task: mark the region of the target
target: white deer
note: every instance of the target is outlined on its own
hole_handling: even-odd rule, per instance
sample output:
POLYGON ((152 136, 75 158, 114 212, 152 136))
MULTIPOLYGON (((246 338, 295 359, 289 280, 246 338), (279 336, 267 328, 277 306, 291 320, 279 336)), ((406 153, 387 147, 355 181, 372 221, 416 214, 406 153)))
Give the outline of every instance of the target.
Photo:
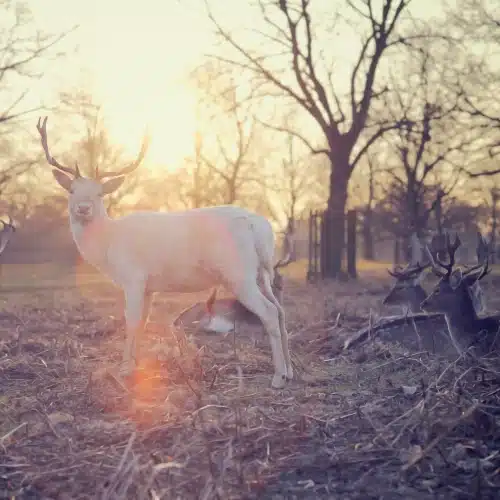
POLYGON ((153 294, 157 292, 191 292, 207 290, 212 287, 223 286, 245 307, 259 317, 270 338, 274 370, 272 388, 284 388, 287 379, 293 379, 284 312, 272 290, 274 247, 274 233, 268 220, 245 209, 234 206, 219 206, 168 213, 151 211, 136 212, 120 218, 112 219, 108 216, 102 198, 119 188, 126 176, 140 165, 148 147, 148 139, 144 139, 140 153, 133 163, 117 172, 100 173, 96 166, 94 179, 81 176, 77 163, 73 169, 62 165, 49 153, 45 117, 42 124, 40 118, 37 127, 48 163, 54 167, 53 174, 58 183, 69 193, 69 208, 70 226, 75 243, 82 257, 97 268, 123 290, 125 298, 126 339, 124 345, 121 374, 128 375, 134 370, 138 358, 137 337, 142 333, 148 317, 153 294))

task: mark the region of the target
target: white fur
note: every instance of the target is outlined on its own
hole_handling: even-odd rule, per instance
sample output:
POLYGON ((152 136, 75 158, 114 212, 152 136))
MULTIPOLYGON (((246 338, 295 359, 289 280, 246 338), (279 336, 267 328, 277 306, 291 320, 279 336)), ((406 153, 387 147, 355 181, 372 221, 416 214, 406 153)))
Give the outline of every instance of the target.
POLYGON ((283 310, 271 289, 275 240, 272 228, 267 219, 237 206, 219 206, 168 213, 162 212, 138 212, 116 219, 108 218, 101 196, 118 189, 124 177, 118 177, 103 183, 82 177, 73 179, 60 171, 54 170, 54 176, 61 186, 71 193, 69 199, 70 225, 74 240, 83 258, 96 267, 124 291, 127 332, 123 355, 124 368, 127 373, 132 369, 137 355, 136 338, 142 331, 148 315, 153 292, 188 292, 203 291, 215 286, 225 286, 239 301, 260 318, 270 338, 274 367, 273 388, 284 387, 285 379, 293 376, 283 310))

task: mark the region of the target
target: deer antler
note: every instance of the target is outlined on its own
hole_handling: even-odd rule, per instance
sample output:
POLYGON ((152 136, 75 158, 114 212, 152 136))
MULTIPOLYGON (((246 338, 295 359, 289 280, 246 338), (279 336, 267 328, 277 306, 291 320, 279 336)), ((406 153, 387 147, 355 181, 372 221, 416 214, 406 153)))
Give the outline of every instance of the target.
POLYGON ((108 172, 100 173, 97 165, 95 168, 95 180, 101 180, 105 178, 115 177, 128 174, 135 170, 142 162, 146 153, 149 148, 150 140, 150 136, 146 133, 143 138, 143 139, 140 151, 136 159, 132 163, 125 167, 117 171, 108 172))
POLYGON ((46 126, 47 121, 48 117, 44 117, 42 124, 41 122, 41 118, 38 119, 37 128, 41 138, 41 143, 45 153, 46 157, 48 163, 62 171, 63 171, 72 175, 76 178, 81 176, 77 162, 75 165, 75 169, 61 165, 54 157, 50 155, 48 144, 46 126))
POLYGON ((464 276, 468 275, 477 270, 482 268, 482 269, 477 278, 477 281, 481 279, 485 276, 491 271, 489 268, 489 258, 490 250, 488 245, 484 238, 479 231, 477 232, 478 240, 476 250, 477 264, 472 266, 468 266, 463 272, 464 276))
POLYGON ((424 262, 423 246, 416 233, 412 233, 410 240, 411 250, 411 258, 406 267, 398 266, 391 270, 386 271, 393 277, 399 280, 413 279, 420 275, 420 274, 432 264, 429 262, 424 262))
POLYGON ((439 237, 440 236, 434 236, 431 242, 431 250, 427 244, 426 247, 426 251, 434 273, 441 278, 449 278, 453 270, 455 263, 455 253, 461 245, 461 241, 457 233, 455 235, 455 239, 453 243, 451 241, 450 236, 447 232, 444 240, 444 249, 439 237), (445 250, 447 251, 449 258, 449 262, 445 263, 438 258, 438 253, 445 250), (445 271, 444 273, 439 267, 443 268, 445 271))
POLYGON ((417 262, 414 264, 409 264, 404 268, 400 266, 397 267, 392 270, 387 270, 388 273, 393 277, 397 279, 408 279, 415 278, 420 275, 421 272, 428 268, 431 264, 430 262, 423 264, 417 262))
POLYGON ((285 233, 284 240, 283 248, 284 252, 284 256, 274 265, 274 269, 276 270, 280 268, 284 267, 291 263, 293 259, 293 247, 294 243, 292 231, 287 230, 285 233))

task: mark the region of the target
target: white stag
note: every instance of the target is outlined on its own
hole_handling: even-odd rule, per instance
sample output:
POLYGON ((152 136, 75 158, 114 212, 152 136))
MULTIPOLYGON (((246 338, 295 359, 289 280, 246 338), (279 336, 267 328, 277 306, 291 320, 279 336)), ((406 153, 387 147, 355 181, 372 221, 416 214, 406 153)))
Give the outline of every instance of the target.
POLYGON ((148 147, 148 139, 144 140, 139 155, 133 163, 117 172, 100 173, 96 167, 94 179, 81 176, 77 163, 73 169, 62 165, 49 153, 45 117, 42 123, 39 118, 37 127, 48 163, 54 167, 53 174, 58 183, 69 193, 69 208, 70 226, 75 243, 83 259, 97 268, 123 290, 125 299, 126 341, 124 345, 121 374, 128 375, 134 370, 138 358, 137 337, 142 333, 148 317, 153 294, 157 292, 196 292, 221 285, 236 296, 239 302, 260 318, 270 338, 274 370, 272 388, 282 388, 293 375, 290 358, 284 311, 272 291, 274 247, 274 233, 268 220, 247 210, 234 206, 219 206, 168 213, 151 211, 136 212, 120 218, 112 219, 108 216, 102 198, 118 189, 127 175, 140 165, 148 147))

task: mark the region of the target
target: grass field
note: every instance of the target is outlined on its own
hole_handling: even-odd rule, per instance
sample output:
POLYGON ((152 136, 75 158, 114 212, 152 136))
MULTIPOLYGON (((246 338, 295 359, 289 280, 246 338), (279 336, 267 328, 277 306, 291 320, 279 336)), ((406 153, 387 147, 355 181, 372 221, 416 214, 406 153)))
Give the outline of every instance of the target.
MULTIPOLYGON (((451 362, 425 352, 413 352, 397 344, 373 339, 350 351, 339 351, 344 338, 384 312, 380 302, 391 284, 384 264, 361 263, 358 282, 310 285, 304 284, 305 264, 299 261, 287 269, 285 304, 296 378, 281 392, 269 388, 272 371, 269 343, 260 329, 242 328, 236 336, 187 338, 167 325, 185 307, 208 294, 157 296, 141 346, 141 366, 133 382, 127 387, 112 375, 121 355, 123 331, 112 319, 120 314, 121 298, 117 290, 97 274, 75 273, 49 266, 2 266, 0 301, 0 498, 61 499, 234 499, 323 499, 493 499, 500 484, 500 373, 495 362, 484 362, 481 368, 464 359, 451 362)), ((486 278, 485 289, 491 311, 500 309, 494 278, 486 278)))

